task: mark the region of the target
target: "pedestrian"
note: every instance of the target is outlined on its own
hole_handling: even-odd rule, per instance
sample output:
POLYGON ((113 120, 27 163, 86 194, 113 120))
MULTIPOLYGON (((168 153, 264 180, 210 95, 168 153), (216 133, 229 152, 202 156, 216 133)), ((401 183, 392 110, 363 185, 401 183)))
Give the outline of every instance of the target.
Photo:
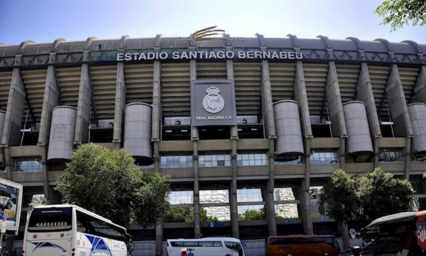
POLYGON ((181 256, 187 256, 187 249, 186 248, 182 248, 181 251, 181 256))
POLYGON ((188 249, 189 253, 188 251, 188 256, 194 256, 193 249, 188 248, 190 249, 188 249))

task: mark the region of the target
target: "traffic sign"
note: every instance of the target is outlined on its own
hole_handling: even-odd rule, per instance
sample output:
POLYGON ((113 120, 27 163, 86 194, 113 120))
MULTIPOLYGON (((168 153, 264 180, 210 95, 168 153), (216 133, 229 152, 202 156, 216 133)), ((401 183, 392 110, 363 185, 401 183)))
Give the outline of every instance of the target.
POLYGON ((349 232, 353 240, 354 239, 355 239, 356 234, 356 230, 354 229, 350 229, 349 232))

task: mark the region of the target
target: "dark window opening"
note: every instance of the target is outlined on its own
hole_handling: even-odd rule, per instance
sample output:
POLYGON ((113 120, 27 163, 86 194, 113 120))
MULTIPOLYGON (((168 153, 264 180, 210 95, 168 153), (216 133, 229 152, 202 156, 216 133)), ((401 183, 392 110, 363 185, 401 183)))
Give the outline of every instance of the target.
POLYGON ((191 138, 191 130, 190 117, 184 116, 180 116, 178 117, 166 117, 163 119, 162 136, 163 137, 161 137, 163 141, 174 140, 190 140, 191 138))
POLYGON ((264 133, 263 126, 261 125, 253 125, 247 124, 249 125, 238 125, 238 137, 241 139, 249 139, 264 138, 264 133))
POLYGON ((33 145, 37 145, 38 141, 39 131, 37 130, 32 130, 26 131, 26 129, 22 129, 21 132, 21 145, 24 146, 33 145))
POLYGON ((191 127, 189 126, 163 126, 162 131, 162 140, 166 141, 167 140, 190 140, 191 136, 191 127))
POLYGON ((394 134, 392 125, 388 124, 381 124, 380 127, 382 135, 382 137, 395 137, 394 134))
POLYGON ((113 129, 112 127, 110 128, 90 128, 88 132, 89 132, 89 142, 98 143, 109 143, 113 141, 113 129))
POLYGON ((332 135, 331 128, 331 124, 312 124, 311 129, 312 127, 312 130, 313 136, 319 138, 323 137, 330 138, 328 137, 333 137, 332 135))
POLYGON ((226 139, 230 139, 230 127, 228 126, 224 127, 218 126, 214 126, 216 127, 199 127, 199 136, 200 140, 213 140, 226 139))

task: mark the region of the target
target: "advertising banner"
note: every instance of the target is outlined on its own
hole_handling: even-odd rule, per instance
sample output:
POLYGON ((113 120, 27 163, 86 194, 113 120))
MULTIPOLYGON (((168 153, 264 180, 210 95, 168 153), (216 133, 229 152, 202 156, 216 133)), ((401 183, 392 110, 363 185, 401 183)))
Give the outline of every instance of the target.
POLYGON ((4 179, 0 179, 0 217, 6 224, 6 233, 15 233, 17 236, 19 229, 19 225, 21 213, 22 201, 23 187, 21 184, 17 183, 4 179))

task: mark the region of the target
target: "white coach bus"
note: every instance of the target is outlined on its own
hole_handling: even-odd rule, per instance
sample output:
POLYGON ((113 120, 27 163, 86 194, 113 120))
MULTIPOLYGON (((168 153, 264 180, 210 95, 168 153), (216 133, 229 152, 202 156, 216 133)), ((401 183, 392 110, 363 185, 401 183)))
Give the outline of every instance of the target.
POLYGON ((167 256, 181 256, 183 250, 187 256, 245 256, 243 247, 241 242, 239 239, 228 237, 214 237, 210 238, 190 239, 167 239, 167 256))
POLYGON ((90 256, 94 255, 101 256, 125 256, 129 255, 127 246, 131 241, 131 237, 125 228, 118 225, 109 220, 75 205, 44 205, 35 207, 28 216, 24 234, 23 255, 28 256, 90 256))

